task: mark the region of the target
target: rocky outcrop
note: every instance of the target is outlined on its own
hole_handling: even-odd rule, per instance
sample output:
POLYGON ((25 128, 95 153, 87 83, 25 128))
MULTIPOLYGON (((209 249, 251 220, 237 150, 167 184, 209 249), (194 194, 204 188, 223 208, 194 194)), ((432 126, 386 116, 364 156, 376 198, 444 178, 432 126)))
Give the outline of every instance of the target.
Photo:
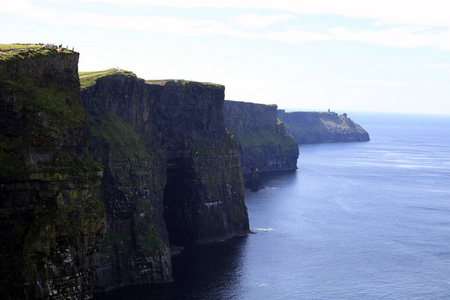
POLYGON ((110 70, 82 76, 82 98, 88 113, 88 141, 94 157, 105 166, 105 175, 102 182, 103 200, 107 209, 108 229, 102 254, 102 265, 97 274, 97 290, 102 291, 129 284, 171 281, 169 246, 193 242, 201 243, 225 239, 249 231, 248 218, 244 200, 244 192, 239 153, 236 143, 225 130, 223 116, 224 87, 212 84, 182 81, 158 81, 146 82, 128 71, 110 70))
POLYGON ((70 51, 42 50, 29 50, 1 56, 0 61, 0 278, 0 292, 3 299, 85 299, 90 298, 94 281, 95 272, 99 264, 100 247, 106 227, 104 206, 97 194, 102 175, 102 167, 91 159, 86 149, 85 136, 85 113, 80 100, 80 89, 77 68, 78 54, 70 51))
POLYGON ((283 110, 278 110, 278 117, 285 125, 287 130, 296 140, 300 144, 323 143, 350 142, 362 142, 370 140, 369 135, 361 126, 357 124, 347 117, 347 114, 339 115, 334 112, 286 112, 283 110))
POLYGON ((287 133, 285 127, 277 118, 277 106, 234 101, 226 100, 224 107, 224 117, 227 130, 235 137, 238 142, 240 151, 242 156, 242 169, 244 174, 250 174, 256 169, 261 172, 288 170, 296 170, 299 153, 298 145, 292 136, 287 133))

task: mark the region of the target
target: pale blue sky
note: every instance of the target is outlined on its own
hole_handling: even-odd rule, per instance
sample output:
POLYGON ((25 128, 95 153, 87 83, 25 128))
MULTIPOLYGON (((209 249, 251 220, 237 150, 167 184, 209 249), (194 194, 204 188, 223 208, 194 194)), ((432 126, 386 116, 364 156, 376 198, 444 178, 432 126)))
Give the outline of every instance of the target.
POLYGON ((379 111, 450 114, 450 21, 447 1, 381 0, 374 1, 334 0, 297 1, 287 0, 231 0, 225 1, 203 0, 69 0, 2 0, 0 7, 1 43, 51 43, 67 45, 80 52, 79 71, 93 71, 117 67, 135 72, 140 77, 146 79, 182 79, 220 83, 226 86, 226 99, 270 104, 275 103, 281 108, 291 109, 349 111, 379 111))

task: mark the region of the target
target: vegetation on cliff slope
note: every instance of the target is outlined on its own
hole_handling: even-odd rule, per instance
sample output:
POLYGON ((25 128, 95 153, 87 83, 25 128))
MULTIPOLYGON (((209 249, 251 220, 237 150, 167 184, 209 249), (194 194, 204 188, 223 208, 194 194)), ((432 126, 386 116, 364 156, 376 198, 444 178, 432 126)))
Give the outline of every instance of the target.
POLYGON ((242 134, 235 136, 236 140, 243 146, 249 146, 260 145, 273 144, 280 145, 283 149, 287 149, 293 146, 298 147, 297 143, 295 141, 291 136, 273 132, 273 128, 258 128, 251 131, 247 131, 242 134))
MULTIPOLYGON (((27 162, 23 147, 32 138, 33 148, 27 150, 32 156, 34 147, 48 147, 59 146, 49 154, 49 158, 33 163, 34 172, 43 173, 53 173, 58 172, 69 173, 102 171, 101 167, 86 155, 82 158, 72 156, 60 146, 69 141, 71 133, 84 129, 85 123, 85 111, 83 107, 77 90, 66 86, 60 81, 60 73, 53 74, 55 81, 48 78, 35 78, 18 71, 24 63, 35 64, 36 69, 42 61, 61 55, 75 55, 69 50, 64 54, 56 50, 38 48, 34 50, 13 51, 8 55, 0 54, 0 83, 1 95, 5 100, 5 109, 14 111, 23 111, 24 117, 18 121, 24 123, 20 126, 29 126, 26 136, 14 136, 5 132, 0 134, 0 161, 2 165, 0 176, 5 176, 23 173, 29 173, 31 169, 27 162)), ((15 118, 10 113, 6 118, 15 118)), ((29 73, 33 70, 24 70, 29 73)))
POLYGON ((211 85, 209 86, 223 87, 223 85, 215 83, 207 82, 201 82, 188 80, 176 79, 163 79, 161 80, 146 80, 145 82, 148 84, 152 84, 164 86, 166 83, 171 82, 180 83, 184 85, 190 84, 194 84, 207 85, 205 86, 211 85))
POLYGON ((75 53, 68 49, 62 49, 58 50, 53 48, 44 48, 39 44, 0 44, 0 60, 21 59, 19 60, 28 59, 34 57, 53 55, 56 52, 64 54, 65 53, 75 53), (15 50, 10 50, 13 48, 15 50))
POLYGON ((0 291, 5 298, 22 299, 48 299, 56 295, 61 298, 88 298, 92 287, 93 273, 97 267, 96 257, 105 228, 105 208, 97 196, 97 188, 102 177, 102 167, 90 157, 85 146, 84 134, 85 126, 85 113, 79 97, 79 83, 77 73, 78 54, 71 51, 60 51, 49 49, 30 49, 16 50, 0 54, 0 212, 2 218, 0 225, 0 242, 7 246, 0 249, 1 280, 0 291))
POLYGON ((85 113, 80 101, 76 98, 76 94, 65 87, 60 85, 51 83, 44 86, 37 80, 25 75, 19 75, 17 77, 5 80, 0 80, 0 86, 7 91, 13 91, 27 96, 23 103, 27 107, 34 108, 52 114, 53 122, 49 129, 52 129, 59 122, 68 122, 74 124, 85 123, 85 113))
MULTIPOLYGON (((91 99, 92 103, 88 109, 88 136, 94 137, 97 143, 99 142, 106 147, 95 147, 93 156, 102 156, 106 155, 105 150, 110 155, 118 157, 138 158, 144 160, 149 159, 152 152, 149 152, 145 149, 141 140, 129 123, 125 121, 113 112, 105 109, 108 95, 97 95, 91 99)), ((80 80, 81 90, 85 90, 95 85, 98 79, 110 76, 123 76, 137 78, 135 73, 115 68, 102 71, 88 72, 79 72, 80 80)), ((88 142, 92 141, 91 137, 88 142)))
MULTIPOLYGON (((99 140, 103 140, 107 145, 108 150, 111 155, 118 157, 122 157, 146 159, 150 159, 150 154, 145 149, 141 141, 129 123, 126 122, 112 112, 108 112, 100 118, 96 117, 95 118, 91 115, 88 116, 88 134, 94 136, 99 140)), ((101 155, 103 153, 96 153, 103 150, 97 147, 92 154, 95 156, 101 155)))

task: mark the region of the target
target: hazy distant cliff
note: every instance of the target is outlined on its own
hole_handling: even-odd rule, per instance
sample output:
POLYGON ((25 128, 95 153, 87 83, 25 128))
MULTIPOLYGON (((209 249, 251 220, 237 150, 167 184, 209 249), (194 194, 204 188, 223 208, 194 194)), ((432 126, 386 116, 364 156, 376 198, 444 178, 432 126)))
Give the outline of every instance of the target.
POLYGON ((88 142, 94 157, 105 166, 105 174, 102 184, 103 200, 107 209, 108 231, 102 251, 102 265, 97 274, 97 290, 106 290, 120 286, 138 283, 171 281, 169 244, 179 245, 188 242, 210 242, 249 232, 247 211, 244 202, 244 191, 239 152, 236 143, 225 130, 223 116, 224 87, 219 85, 180 81, 157 81, 147 82, 128 72, 110 70, 103 73, 91 73, 82 78, 82 98, 88 113, 88 142))
POLYGON ((102 177, 102 167, 91 159, 86 149, 85 132, 85 112, 80 101, 80 88, 77 69, 78 54, 70 51, 42 50, 29 50, 0 55, 0 281, 0 291, 2 299, 83 299, 91 297, 95 271, 99 265, 99 249, 106 227, 104 207, 96 194, 102 177))
POLYGON ((286 112, 283 110, 278 110, 278 117, 285 125, 287 130, 296 140, 299 144, 322 143, 345 142, 362 142, 370 140, 369 135, 362 127, 351 120, 346 114, 340 115, 333 112, 286 112))
POLYGON ((234 101, 225 101, 224 110, 224 115, 226 127, 229 132, 234 135, 239 144, 239 146, 242 156, 242 169, 244 174, 250 174, 255 168, 261 172, 287 170, 295 170, 297 165, 297 159, 299 155, 298 145, 292 136, 287 133, 285 127, 277 118, 277 106, 234 101))

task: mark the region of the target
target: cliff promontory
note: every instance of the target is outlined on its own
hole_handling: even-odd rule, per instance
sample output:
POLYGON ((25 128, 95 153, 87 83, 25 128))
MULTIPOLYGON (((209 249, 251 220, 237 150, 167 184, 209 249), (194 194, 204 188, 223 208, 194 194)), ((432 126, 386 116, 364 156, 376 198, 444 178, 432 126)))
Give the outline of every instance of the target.
POLYGON ((362 142, 370 140, 369 135, 362 127, 347 117, 347 114, 339 115, 334 112, 285 112, 285 110, 278 110, 278 117, 285 125, 287 130, 296 140, 300 144, 325 143, 348 142, 362 142))
POLYGON ((292 136, 287 133, 283 123, 277 119, 277 106, 226 100, 224 107, 224 117, 227 130, 235 137, 238 142, 240 151, 242 156, 242 169, 244 174, 250 174, 256 169, 261 172, 288 170, 295 170, 297 167, 297 161, 299 154, 299 149, 297 143, 292 136))
POLYGON ((81 97, 88 113, 88 127, 87 138, 90 150, 94 158, 104 165, 105 171, 101 187, 103 201, 106 207, 108 223, 108 230, 102 250, 101 266, 97 273, 96 291, 102 291, 130 284, 171 281, 170 246, 216 241, 249 232, 247 211, 244 201, 244 189, 238 147, 231 135, 226 132, 223 119, 224 87, 220 85, 178 80, 146 81, 138 78, 132 73, 120 70, 109 70, 81 75, 82 87, 81 97))
POLYGON ((97 193, 102 176, 102 167, 91 159, 87 151, 85 137, 85 113, 80 98, 80 87, 77 68, 79 54, 74 52, 38 49, 0 55, 0 291, 2 299, 90 299, 96 270, 99 265, 100 246, 106 227, 104 206, 97 193))

